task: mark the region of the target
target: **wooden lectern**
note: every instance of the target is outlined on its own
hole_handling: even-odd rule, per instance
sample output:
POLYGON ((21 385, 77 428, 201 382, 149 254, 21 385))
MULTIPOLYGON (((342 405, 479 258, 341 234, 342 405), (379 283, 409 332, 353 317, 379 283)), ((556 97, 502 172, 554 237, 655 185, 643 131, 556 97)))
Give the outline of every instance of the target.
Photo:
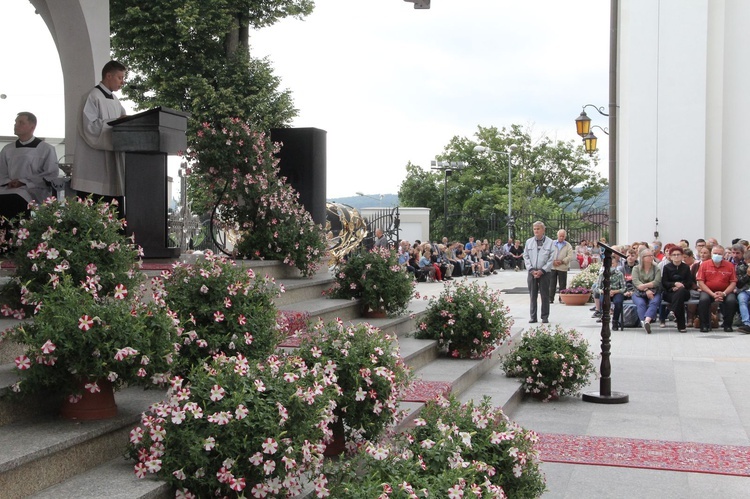
POLYGON ((143 248, 144 258, 177 258, 181 249, 169 246, 168 222, 167 155, 176 154, 186 149, 187 114, 163 107, 158 107, 141 113, 109 122, 113 129, 113 145, 115 151, 125 152, 125 216, 127 223, 127 236, 135 234, 135 242, 143 248))

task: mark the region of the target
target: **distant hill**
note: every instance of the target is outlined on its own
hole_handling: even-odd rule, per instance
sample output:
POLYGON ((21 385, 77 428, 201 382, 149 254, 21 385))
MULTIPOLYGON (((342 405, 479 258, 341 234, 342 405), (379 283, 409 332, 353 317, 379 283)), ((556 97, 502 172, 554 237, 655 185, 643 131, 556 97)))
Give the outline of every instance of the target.
POLYGON ((397 194, 384 194, 382 200, 378 200, 377 196, 368 197, 355 195, 356 196, 332 198, 326 200, 329 202, 333 202, 345 204, 353 207, 357 209, 382 207, 385 208, 398 206, 399 203, 397 194))

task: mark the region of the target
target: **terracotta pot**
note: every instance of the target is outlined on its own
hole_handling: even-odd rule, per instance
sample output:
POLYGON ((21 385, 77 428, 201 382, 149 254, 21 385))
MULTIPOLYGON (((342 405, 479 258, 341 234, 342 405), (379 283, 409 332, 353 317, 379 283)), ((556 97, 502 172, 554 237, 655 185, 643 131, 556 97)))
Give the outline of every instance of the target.
POLYGON ((589 300, 591 295, 590 293, 586 294, 559 294, 560 298, 564 304, 574 306, 578 306, 586 304, 589 300))
POLYGON ((555 401, 559 400, 560 396, 556 393, 549 394, 551 395, 547 399, 547 395, 540 393, 530 393, 529 395, 533 398, 537 400, 544 401, 544 400, 555 401))
POLYGON ((93 393, 83 387, 89 382, 84 380, 81 384, 81 398, 77 403, 72 403, 67 396, 63 402, 61 407, 60 414, 63 418, 73 420, 99 420, 112 418, 117 415, 117 407, 114 397, 114 391, 112 383, 105 379, 96 382, 100 390, 99 392, 93 393))

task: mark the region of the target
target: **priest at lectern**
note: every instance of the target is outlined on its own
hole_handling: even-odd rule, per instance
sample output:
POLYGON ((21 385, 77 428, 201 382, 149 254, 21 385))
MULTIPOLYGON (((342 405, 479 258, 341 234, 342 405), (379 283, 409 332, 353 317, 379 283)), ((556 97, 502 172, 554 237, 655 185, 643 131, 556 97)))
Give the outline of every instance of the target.
POLYGON ((71 186, 81 198, 92 194, 95 200, 102 199, 109 202, 117 199, 121 216, 123 216, 124 174, 124 154, 113 150, 112 135, 112 128, 107 122, 126 116, 126 111, 114 93, 123 87, 127 67, 116 61, 110 61, 102 68, 102 80, 84 98, 78 124, 78 131, 74 156, 71 186))

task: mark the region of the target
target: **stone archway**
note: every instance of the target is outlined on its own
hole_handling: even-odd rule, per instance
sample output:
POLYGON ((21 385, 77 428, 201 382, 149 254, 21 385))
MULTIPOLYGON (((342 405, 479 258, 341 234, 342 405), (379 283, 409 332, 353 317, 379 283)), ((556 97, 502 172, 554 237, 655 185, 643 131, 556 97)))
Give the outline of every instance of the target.
POLYGON ((65 153, 71 158, 74 153, 77 122, 81 99, 99 80, 101 67, 110 59, 110 51, 109 2, 100 0, 29 0, 46 24, 56 45, 61 63, 64 85, 65 128, 65 153))

